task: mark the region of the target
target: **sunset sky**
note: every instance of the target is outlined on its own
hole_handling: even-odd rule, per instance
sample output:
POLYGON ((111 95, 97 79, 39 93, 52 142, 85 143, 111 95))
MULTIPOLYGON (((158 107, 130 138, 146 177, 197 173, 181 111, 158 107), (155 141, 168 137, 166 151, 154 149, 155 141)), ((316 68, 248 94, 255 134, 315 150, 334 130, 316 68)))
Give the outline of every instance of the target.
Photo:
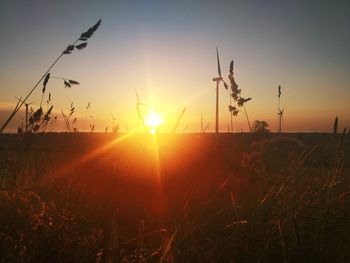
MULTIPOLYGON (((15 96, 25 96, 49 66, 64 49, 101 18, 101 26, 89 41, 87 48, 63 57, 50 74, 79 81, 81 85, 66 90, 61 80, 50 79, 47 89, 52 95, 54 114, 60 118, 61 109, 68 114, 71 101, 75 106, 79 130, 86 130, 91 122, 99 132, 112 125, 111 113, 115 116, 122 130, 137 128, 136 100, 135 89, 145 104, 165 116, 161 131, 170 131, 185 106, 186 110, 177 132, 200 131, 201 112, 205 123, 209 122, 209 130, 214 131, 215 119, 215 84, 211 79, 217 76, 215 47, 219 48, 222 73, 227 80, 230 60, 235 60, 235 79, 242 91, 242 96, 254 98, 246 106, 251 121, 264 120, 268 122, 272 131, 276 131, 277 99, 277 86, 282 85, 281 105, 284 109, 284 131, 330 131, 335 116, 339 117, 341 127, 350 127, 350 1, 139 1, 34 1, 1 0, 0 5, 0 123, 3 123, 16 102, 15 96), (86 109, 87 103, 91 101, 91 109, 86 109)), ((229 96, 226 90, 220 87, 220 130, 226 133, 230 116, 228 110, 229 96)), ((240 113, 234 120, 234 130, 248 130, 244 115, 240 113)), ((41 84, 28 102, 35 101, 34 108, 40 103, 41 84)), ((22 111, 14 120, 7 131, 14 131, 24 115, 22 111)), ((63 130, 62 125, 55 126, 51 130, 63 130)))

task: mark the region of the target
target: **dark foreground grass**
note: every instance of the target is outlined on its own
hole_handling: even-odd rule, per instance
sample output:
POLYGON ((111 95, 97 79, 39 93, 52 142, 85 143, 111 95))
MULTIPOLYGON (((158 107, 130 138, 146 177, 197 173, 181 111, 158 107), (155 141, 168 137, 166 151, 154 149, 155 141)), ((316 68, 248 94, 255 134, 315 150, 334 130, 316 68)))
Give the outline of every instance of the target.
POLYGON ((345 135, 298 134, 277 136, 259 136, 250 134, 224 135, 217 137, 210 135, 134 135, 124 140, 106 135, 62 134, 35 135, 19 140, 14 136, 2 136, 1 163, 1 184, 3 188, 0 197, 0 262, 273 262, 346 262, 350 257, 350 193, 348 148, 350 139, 345 135))

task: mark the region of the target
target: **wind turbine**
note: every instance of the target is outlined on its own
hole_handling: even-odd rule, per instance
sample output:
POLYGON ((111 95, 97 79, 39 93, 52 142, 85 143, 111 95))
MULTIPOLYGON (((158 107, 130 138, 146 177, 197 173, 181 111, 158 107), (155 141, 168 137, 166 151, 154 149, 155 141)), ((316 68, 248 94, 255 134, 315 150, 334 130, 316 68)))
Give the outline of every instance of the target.
POLYGON ((136 90, 135 91, 137 101, 136 104, 136 109, 138 116, 138 127, 139 125, 140 120, 143 126, 145 131, 147 130, 145 124, 141 111, 141 106, 147 106, 146 104, 142 103, 136 90))
POLYGON ((29 111, 28 109, 29 105, 30 105, 36 102, 37 101, 33 101, 28 103, 24 102, 21 98, 16 97, 14 97, 18 100, 24 103, 25 107, 25 133, 27 133, 28 127, 28 119, 29 111))
MULTIPOLYGON (((218 133, 219 131, 219 85, 222 80, 223 82, 222 74, 221 76, 221 71, 219 57, 218 48, 216 48, 217 61, 218 73, 218 77, 213 78, 213 81, 216 82, 216 116, 215 129, 215 133, 218 133)), ((225 86, 226 88, 226 85, 225 86)))

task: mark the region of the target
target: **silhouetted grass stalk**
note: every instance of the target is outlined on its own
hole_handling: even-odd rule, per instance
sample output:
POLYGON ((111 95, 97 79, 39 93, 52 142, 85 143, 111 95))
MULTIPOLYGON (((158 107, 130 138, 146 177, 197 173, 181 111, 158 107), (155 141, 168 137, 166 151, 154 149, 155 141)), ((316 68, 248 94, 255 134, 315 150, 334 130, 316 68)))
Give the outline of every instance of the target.
POLYGON ((113 213, 112 226, 112 228, 110 234, 110 240, 108 245, 108 249, 106 254, 106 263, 110 263, 117 262, 118 259, 119 239, 118 227, 119 223, 119 209, 115 209, 113 213))
POLYGON ((250 131, 251 133, 252 131, 252 129, 248 115, 245 105, 243 105, 244 111, 248 124, 250 131))
POLYGON ((144 220, 140 220, 139 225, 137 240, 137 255, 136 262, 139 263, 141 259, 141 251, 143 247, 143 243, 144 233, 145 224, 144 220))
POLYGON ((67 117, 64 113, 65 112, 61 111, 62 116, 65 122, 65 125, 68 132, 71 132, 71 130, 68 118, 67 117))
POLYGON ((177 129, 184 114, 186 110, 186 108, 184 108, 180 115, 178 117, 175 125, 173 129, 172 128, 172 133, 175 133, 176 129, 177 129))
MULTIPOLYGON (((79 41, 87 41, 97 29, 101 23, 101 19, 91 28, 89 28, 89 30, 85 32, 76 40, 63 51, 58 57, 49 67, 34 86, 25 97, 24 99, 20 101, 19 105, 17 104, 15 108, 3 125, 2 125, 0 129, 0 133, 2 133, 16 114, 26 102, 27 100, 32 94, 41 82, 50 71, 56 64, 65 54, 69 54, 76 48, 79 50, 86 47, 87 46, 87 42, 83 42, 83 43, 76 46, 74 45, 79 41)), ((41 101, 42 103, 42 98, 41 101)))
MULTIPOLYGON (((39 80, 29 92, 26 97, 22 100, 21 101, 19 105, 17 105, 9 117, 1 127, 0 129, 0 133, 2 133, 7 126, 20 109, 25 103, 30 96, 35 90, 40 83, 49 72, 54 66, 61 58, 64 54, 62 53, 51 65, 45 72, 39 80)), ((74 44, 76 42, 75 40, 74 44)))

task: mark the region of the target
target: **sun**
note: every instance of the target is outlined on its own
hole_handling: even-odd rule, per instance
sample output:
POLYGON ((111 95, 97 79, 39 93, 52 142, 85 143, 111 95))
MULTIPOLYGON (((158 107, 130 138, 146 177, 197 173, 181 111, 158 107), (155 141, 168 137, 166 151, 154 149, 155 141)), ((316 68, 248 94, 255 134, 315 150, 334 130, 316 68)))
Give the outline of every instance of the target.
POLYGON ((148 126, 151 133, 154 134, 157 132, 157 129, 163 122, 164 121, 161 115, 158 113, 154 111, 151 111, 145 118, 145 124, 148 126))

